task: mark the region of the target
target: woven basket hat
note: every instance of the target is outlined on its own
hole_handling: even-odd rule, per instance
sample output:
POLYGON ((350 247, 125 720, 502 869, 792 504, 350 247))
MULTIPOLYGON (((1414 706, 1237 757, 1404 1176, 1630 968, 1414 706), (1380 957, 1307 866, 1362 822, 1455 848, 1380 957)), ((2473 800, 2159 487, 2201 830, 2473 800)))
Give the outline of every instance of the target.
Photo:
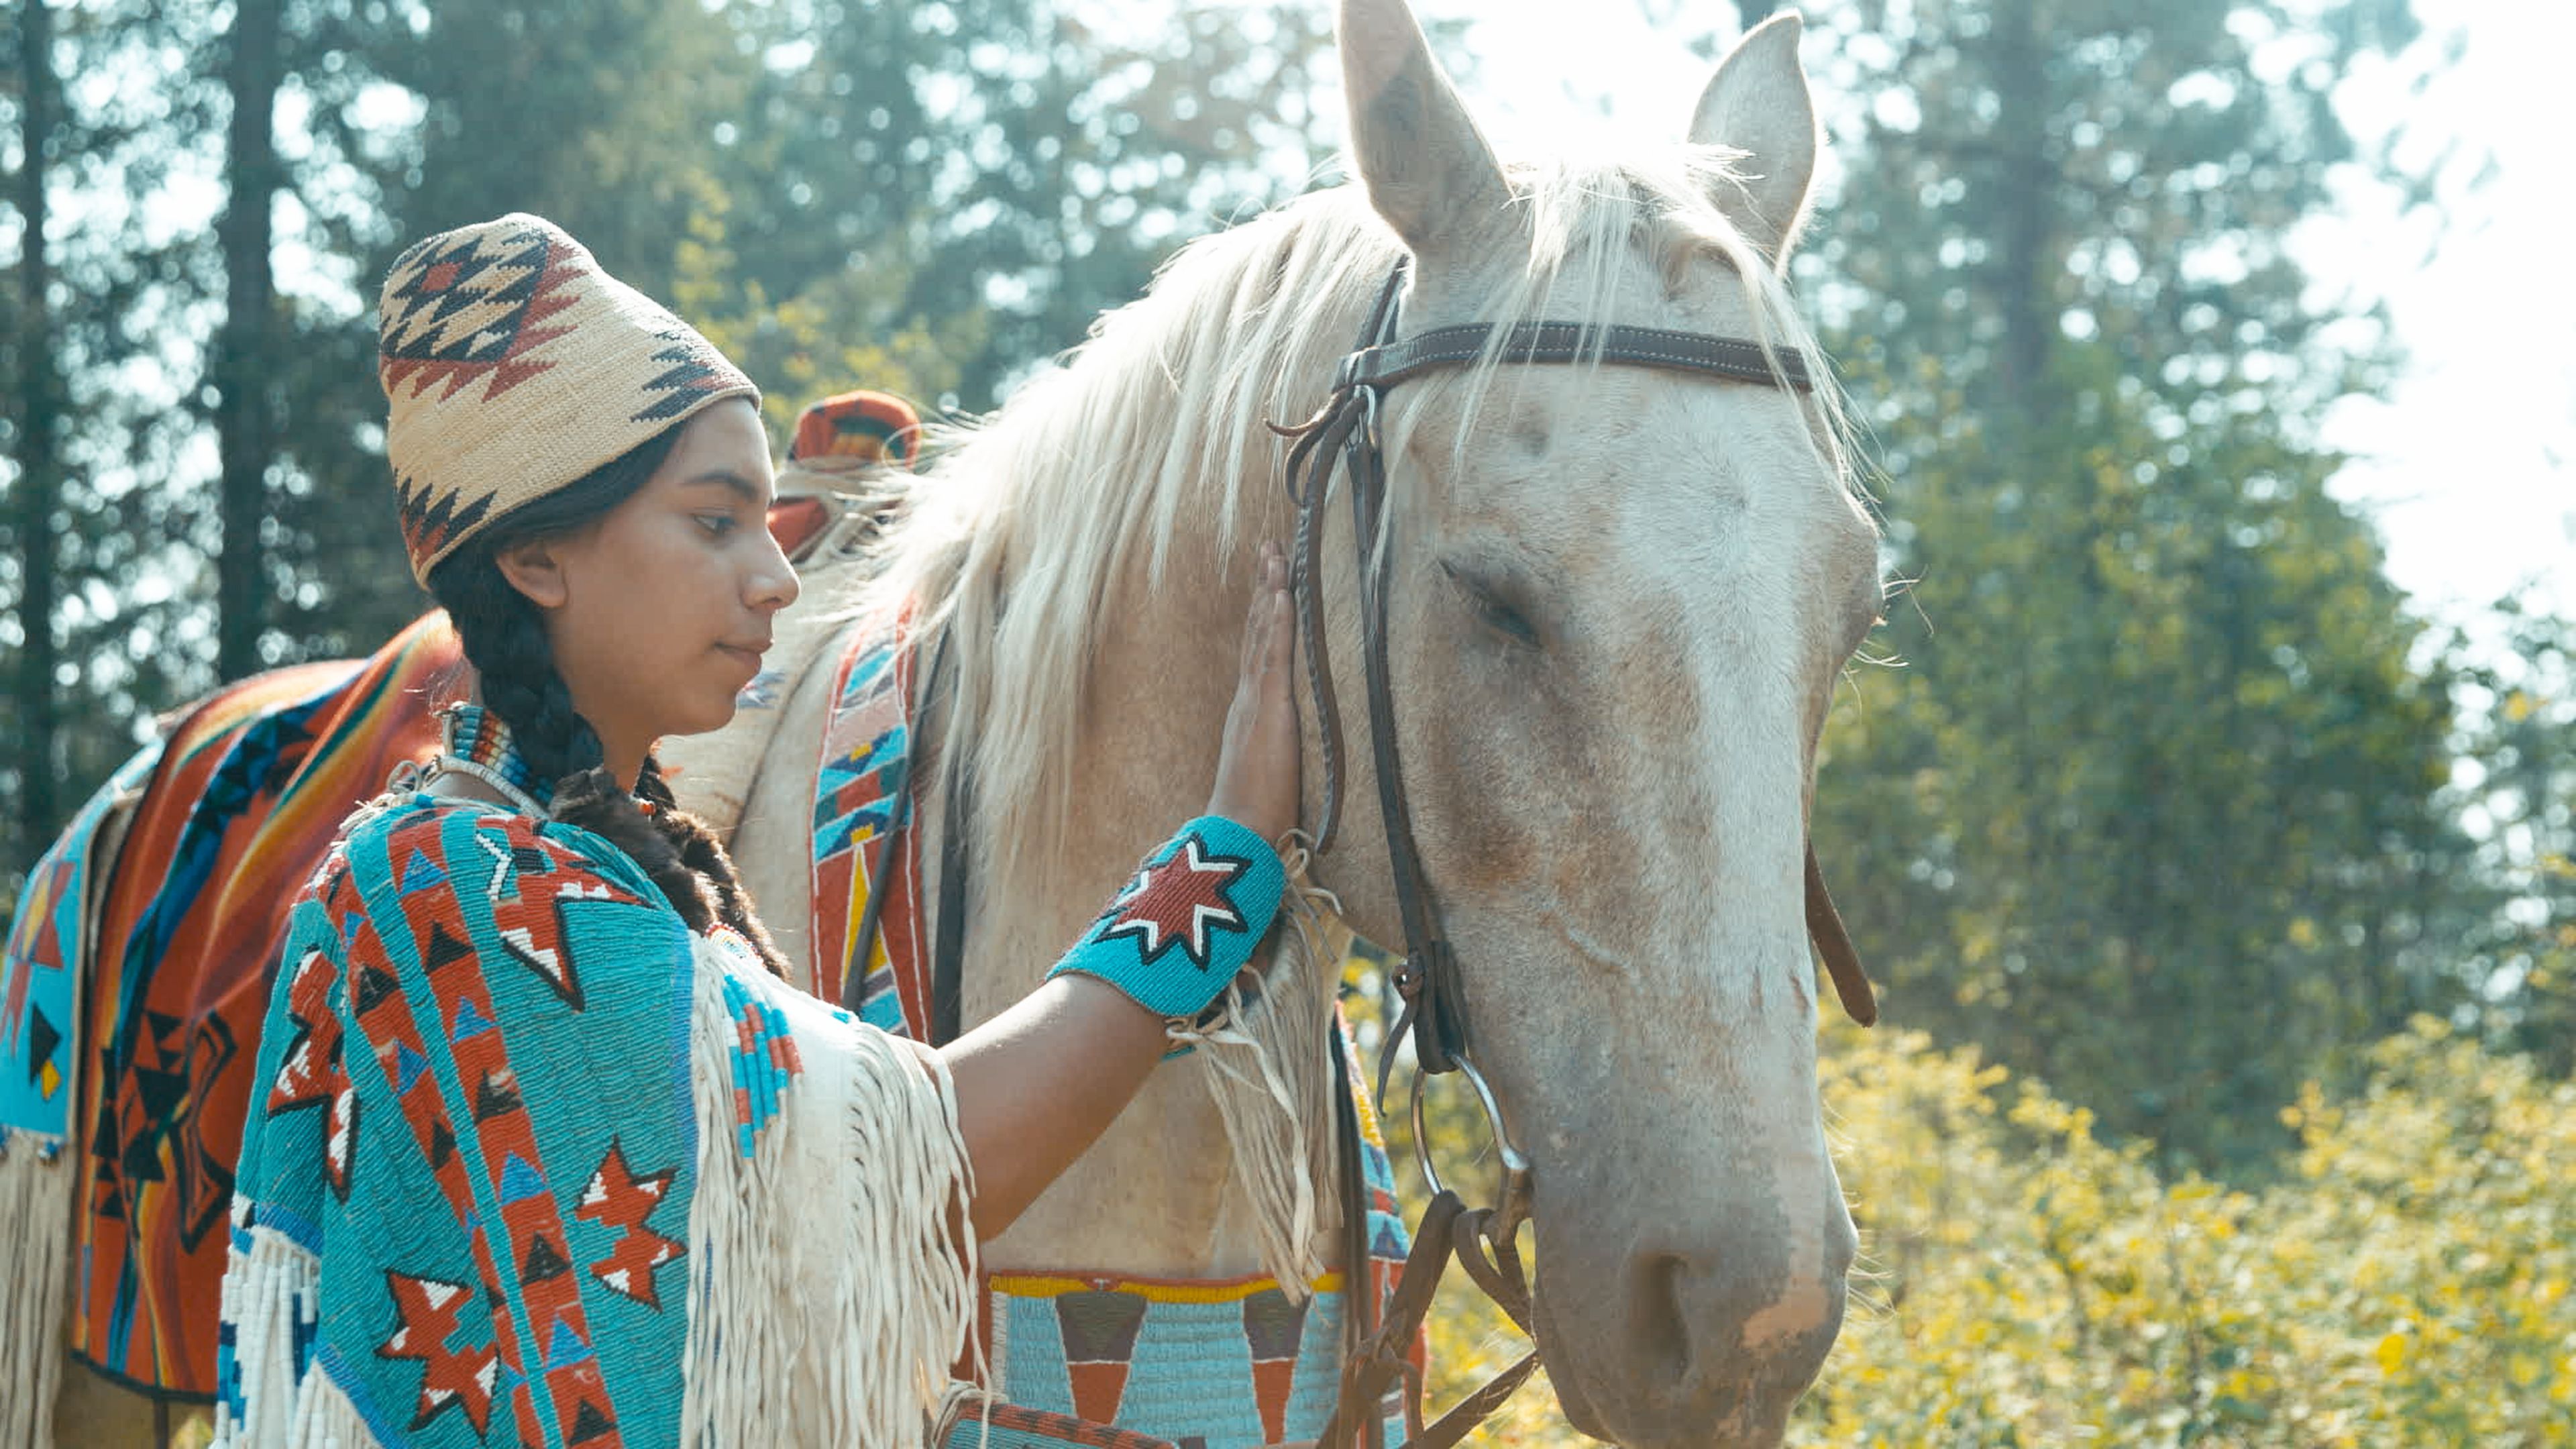
POLYGON ((516 214, 430 236, 405 251, 392 267, 381 292, 379 373, 389 407, 387 446, 411 568, 423 586, 439 561, 519 507, 563 488, 721 399, 760 396, 752 382, 705 339, 667 310, 607 274, 580 243, 543 217, 516 214))

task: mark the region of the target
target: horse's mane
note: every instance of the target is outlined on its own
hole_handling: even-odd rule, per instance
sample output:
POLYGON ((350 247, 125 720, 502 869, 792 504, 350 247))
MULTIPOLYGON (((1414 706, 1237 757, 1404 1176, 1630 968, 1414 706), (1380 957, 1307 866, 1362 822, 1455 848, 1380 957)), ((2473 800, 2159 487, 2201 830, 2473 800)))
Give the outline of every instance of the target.
MULTIPOLYGON (((1318 405, 1372 298, 1403 250, 1354 184, 1307 195, 1256 220, 1184 245, 1141 299, 1102 315, 1086 341, 985 420, 932 442, 945 458, 915 488, 856 604, 861 614, 910 605, 922 630, 945 630, 955 697, 940 773, 971 767, 981 879, 1028 889, 1048 883, 1074 800, 1072 769, 1084 694, 1115 591, 1138 568, 1159 584, 1178 544, 1233 559, 1250 486, 1273 479, 1286 446, 1264 423, 1300 421, 1318 405)), ((1728 149, 1691 146, 1657 162, 1555 162, 1514 168, 1510 179, 1531 250, 1525 267, 1492 297, 1481 321, 1606 320, 1621 269, 1639 249, 1675 283, 1692 263, 1713 258, 1747 279, 1757 337, 1817 354, 1776 271, 1714 201, 1723 187, 1740 187, 1728 149)), ((1462 387, 1470 425, 1497 368, 1485 363, 1437 375, 1398 393, 1388 423, 1392 455, 1421 400, 1462 387)), ((1843 408, 1828 383, 1816 393, 1827 421, 1818 442, 1836 479, 1848 479, 1843 408)))

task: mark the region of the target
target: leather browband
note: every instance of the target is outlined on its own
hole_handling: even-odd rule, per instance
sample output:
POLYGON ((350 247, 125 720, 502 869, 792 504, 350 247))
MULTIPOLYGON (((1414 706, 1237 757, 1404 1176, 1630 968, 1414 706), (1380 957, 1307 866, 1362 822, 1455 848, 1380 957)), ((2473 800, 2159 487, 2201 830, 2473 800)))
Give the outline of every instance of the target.
MULTIPOLYGON (((1765 348, 1754 340, 1627 325, 1590 326, 1559 321, 1531 321, 1512 325, 1493 357, 1499 364, 1553 364, 1598 363, 1702 372, 1737 381, 1809 391, 1815 384, 1802 355, 1792 347, 1765 348)), ((1491 324, 1464 324, 1431 329, 1398 342, 1364 347, 1342 359, 1333 382, 1335 392, 1362 387, 1386 388, 1429 371, 1476 362, 1485 355, 1493 329, 1491 324)))

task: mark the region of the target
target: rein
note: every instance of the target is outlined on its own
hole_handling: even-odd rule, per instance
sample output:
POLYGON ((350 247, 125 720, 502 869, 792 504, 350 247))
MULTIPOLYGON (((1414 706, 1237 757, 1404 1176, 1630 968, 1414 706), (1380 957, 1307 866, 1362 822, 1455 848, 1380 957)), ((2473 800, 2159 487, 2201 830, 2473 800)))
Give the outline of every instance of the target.
MULTIPOLYGON (((1329 850, 1340 827, 1344 744, 1328 656, 1321 589, 1323 512, 1336 466, 1348 475, 1359 589, 1363 663, 1373 770, 1406 953, 1393 979, 1404 1006, 1381 1046, 1376 1093, 1382 1105, 1397 1043, 1409 1034, 1416 1053, 1411 1112, 1417 1158, 1432 1193, 1383 1321, 1371 1324, 1374 1294, 1353 1293, 1341 1396, 1318 1449, 1380 1444, 1383 1398, 1401 1380, 1409 1449, 1448 1449, 1505 1401, 1538 1365, 1535 1348, 1429 1426, 1421 1422, 1419 1373, 1408 1357, 1442 1274, 1452 1258, 1523 1331, 1535 1337, 1529 1290, 1515 1240, 1530 1205, 1530 1166, 1511 1138, 1498 1102, 1471 1056, 1462 982, 1415 841, 1396 739, 1388 635, 1389 576, 1370 559, 1385 522, 1389 488, 1380 419, 1385 392, 1403 381, 1487 357, 1512 365, 1612 363, 1804 391, 1815 385, 1801 354, 1750 340, 1634 326, 1535 321, 1513 324, 1497 341, 1493 324, 1448 325, 1399 340, 1399 298, 1408 267, 1401 259, 1380 287, 1357 346, 1337 367, 1329 398, 1308 422, 1273 430, 1294 440, 1286 464, 1287 487, 1298 514, 1291 569, 1298 628, 1325 771, 1316 852, 1329 850), (1472 1209, 1436 1173, 1425 1131, 1421 1077, 1454 1071, 1469 1080, 1497 1141, 1502 1172, 1493 1207, 1472 1209)), ((1873 991, 1828 894, 1811 843, 1803 865, 1807 927, 1847 1013, 1865 1027, 1877 1019, 1873 991)), ((1365 1222, 1345 1144, 1345 1227, 1365 1222)), ((1336 1066, 1351 1070, 1336 1039, 1336 1066)))

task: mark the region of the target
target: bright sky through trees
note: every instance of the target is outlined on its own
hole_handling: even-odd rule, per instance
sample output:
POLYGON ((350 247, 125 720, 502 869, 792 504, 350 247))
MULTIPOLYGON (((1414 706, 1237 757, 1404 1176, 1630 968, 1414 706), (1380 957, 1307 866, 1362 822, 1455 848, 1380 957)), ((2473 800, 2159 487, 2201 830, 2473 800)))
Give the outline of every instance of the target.
MULTIPOLYGON (((2373 510, 2386 537, 2389 574, 2441 622, 2468 623, 2501 594, 2530 582, 2530 605, 2576 611, 2576 329, 2576 287, 2567 283, 2563 254, 2576 203, 2567 183, 2565 57, 2576 52, 2576 6, 2496 0, 2416 0, 2426 34, 2400 58, 2359 68, 2336 93, 2346 123, 2366 147, 2401 125, 2413 132, 2398 154, 2408 166, 2439 162, 2435 186, 2440 213, 2402 214, 2398 198, 2356 175, 2341 186, 2343 214, 2308 225, 2299 258, 2321 285, 2385 301, 2409 361, 2387 401, 2350 403, 2328 422, 2325 441, 2358 455, 2337 480, 2338 493, 2373 510)), ((1559 6, 1522 0, 1422 0, 1424 14, 1467 22, 1464 48, 1479 68, 1464 89, 1501 144, 1552 145, 1591 135, 1678 132, 1709 68, 1682 40, 1727 25, 1732 7, 1715 1, 1651 7, 1674 15, 1660 30, 1633 0, 1585 5, 1578 25, 1559 6)), ((1865 98, 1821 96, 1829 107, 1865 98)))
MULTIPOLYGON (((2362 67, 2337 92, 2346 123, 2366 146, 2404 125, 2403 161, 2433 165, 2438 209, 2406 213, 2395 195, 2357 175, 2341 186, 2343 214, 2308 226, 2300 259, 2322 285, 2385 301, 2409 361, 2388 400, 2349 402, 2328 422, 2326 440, 2357 455, 2337 481, 2340 494, 2373 510, 2386 538, 2390 575, 2442 622, 2466 623, 2503 593, 2528 584, 2527 603, 2562 613, 2576 610, 2576 350, 2576 288, 2564 281, 2563 246, 2576 206, 2565 180, 2563 58, 2576 52, 2576 6, 2488 0, 2417 0, 2427 33, 2403 57, 2362 67)), ((1677 6, 1661 28, 1629 0, 1587 5, 1583 24, 1567 25, 1557 6, 1526 0, 1423 0, 1425 19, 1461 21, 1476 70, 1463 87, 1504 148, 1679 130, 1709 68, 1683 41, 1726 19, 1728 5, 1677 6)), ((201 175, 184 173, 152 201, 157 223, 204 226, 221 203, 212 157, 201 175)), ((349 291, 298 263, 310 258, 290 245, 279 269, 287 290, 349 291)), ((1131 0, 1107 0, 1103 12, 1137 9, 1131 0)), ((1320 124, 1338 126, 1334 107, 1324 107, 1320 124)), ((1858 104, 1863 98, 1826 96, 1827 104, 1858 104)), ((1829 155, 1824 184, 1838 178, 1829 155)))

